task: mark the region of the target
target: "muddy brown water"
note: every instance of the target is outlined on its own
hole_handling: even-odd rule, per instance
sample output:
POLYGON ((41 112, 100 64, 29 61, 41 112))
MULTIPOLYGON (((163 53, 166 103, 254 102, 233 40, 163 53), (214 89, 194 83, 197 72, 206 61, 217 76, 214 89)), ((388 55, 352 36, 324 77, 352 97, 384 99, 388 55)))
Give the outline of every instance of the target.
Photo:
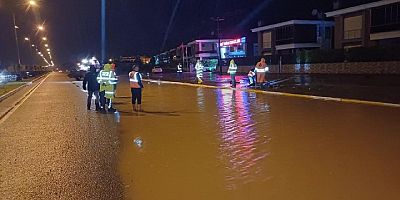
POLYGON ((126 199, 152 200, 157 199, 171 200, 182 199, 200 200, 241 199, 308 199, 398 199, 400 194, 400 112, 398 108, 381 107, 266 95, 227 89, 213 89, 161 84, 146 84, 144 92, 144 114, 131 114, 128 84, 121 84, 118 89, 117 107, 120 111, 120 131, 121 146, 119 170, 124 184, 126 199), (139 137, 143 142, 143 147, 138 147, 133 141, 139 137))

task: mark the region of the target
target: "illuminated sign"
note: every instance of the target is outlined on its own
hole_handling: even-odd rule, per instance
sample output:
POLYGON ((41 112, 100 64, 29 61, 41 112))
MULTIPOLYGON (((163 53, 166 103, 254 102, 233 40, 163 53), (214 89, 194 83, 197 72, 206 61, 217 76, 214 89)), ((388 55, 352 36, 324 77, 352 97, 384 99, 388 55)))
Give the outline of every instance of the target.
POLYGON ((246 39, 245 37, 242 38, 233 40, 221 42, 220 45, 221 46, 229 46, 242 43, 245 43, 246 39))

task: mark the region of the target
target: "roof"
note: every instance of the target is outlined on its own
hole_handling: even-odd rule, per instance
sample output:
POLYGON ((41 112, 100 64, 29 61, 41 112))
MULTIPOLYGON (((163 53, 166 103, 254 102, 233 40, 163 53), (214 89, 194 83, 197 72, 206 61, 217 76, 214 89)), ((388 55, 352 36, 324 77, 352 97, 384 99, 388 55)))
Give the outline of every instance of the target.
POLYGON ((373 3, 364 4, 356 6, 343 9, 335 10, 336 11, 327 12, 326 15, 328 17, 332 17, 345 14, 351 13, 368 9, 382 6, 395 3, 400 2, 400 0, 381 0, 383 1, 371 2, 373 3))
POLYGON ((316 20, 290 20, 292 21, 288 21, 275 24, 265 26, 256 28, 255 29, 251 29, 252 32, 258 32, 275 28, 290 25, 316 25, 321 24, 325 22, 325 25, 330 26, 334 26, 334 22, 330 21, 316 20))
POLYGON ((188 43, 188 45, 194 44, 200 42, 218 42, 218 39, 198 39, 200 40, 195 40, 191 42, 188 43))

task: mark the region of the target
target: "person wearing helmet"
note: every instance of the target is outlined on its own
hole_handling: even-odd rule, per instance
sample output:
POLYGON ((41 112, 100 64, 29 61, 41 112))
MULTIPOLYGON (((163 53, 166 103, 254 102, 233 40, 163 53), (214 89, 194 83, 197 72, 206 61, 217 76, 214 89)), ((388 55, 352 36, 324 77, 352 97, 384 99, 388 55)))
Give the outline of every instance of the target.
POLYGON ((104 112, 106 108, 106 104, 108 104, 107 109, 109 112, 113 112, 117 111, 112 107, 112 101, 115 97, 115 93, 116 87, 118 80, 116 75, 111 64, 104 64, 104 69, 100 71, 97 80, 100 85, 101 106, 104 112))
POLYGON ((230 64, 228 70, 228 74, 230 74, 231 80, 231 85, 232 87, 236 87, 236 77, 235 79, 236 73, 238 68, 234 60, 232 59, 230 62, 230 64))

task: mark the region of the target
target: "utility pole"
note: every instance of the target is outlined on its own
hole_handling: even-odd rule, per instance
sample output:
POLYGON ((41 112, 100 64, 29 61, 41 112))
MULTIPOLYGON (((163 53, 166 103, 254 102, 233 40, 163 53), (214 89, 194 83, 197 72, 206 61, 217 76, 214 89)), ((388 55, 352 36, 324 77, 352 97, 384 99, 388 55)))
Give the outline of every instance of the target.
POLYGON ((183 43, 182 44, 182 68, 184 68, 185 64, 185 47, 183 43))
POLYGON ((106 0, 101 0, 101 62, 104 64, 106 61, 106 26, 106 0))
POLYGON ((16 45, 17 53, 18 62, 19 66, 21 65, 20 52, 18 39, 17 30, 19 28, 16 24, 16 19, 15 14, 13 11, 13 16, 14 32, 16 45))
POLYGON ((222 65, 220 47, 221 49, 220 45, 221 41, 220 32, 220 22, 225 20, 224 18, 218 17, 214 17, 216 18, 212 18, 210 19, 217 23, 217 37, 218 41, 217 48, 218 58, 219 72, 221 76, 223 72, 222 69, 222 65))

